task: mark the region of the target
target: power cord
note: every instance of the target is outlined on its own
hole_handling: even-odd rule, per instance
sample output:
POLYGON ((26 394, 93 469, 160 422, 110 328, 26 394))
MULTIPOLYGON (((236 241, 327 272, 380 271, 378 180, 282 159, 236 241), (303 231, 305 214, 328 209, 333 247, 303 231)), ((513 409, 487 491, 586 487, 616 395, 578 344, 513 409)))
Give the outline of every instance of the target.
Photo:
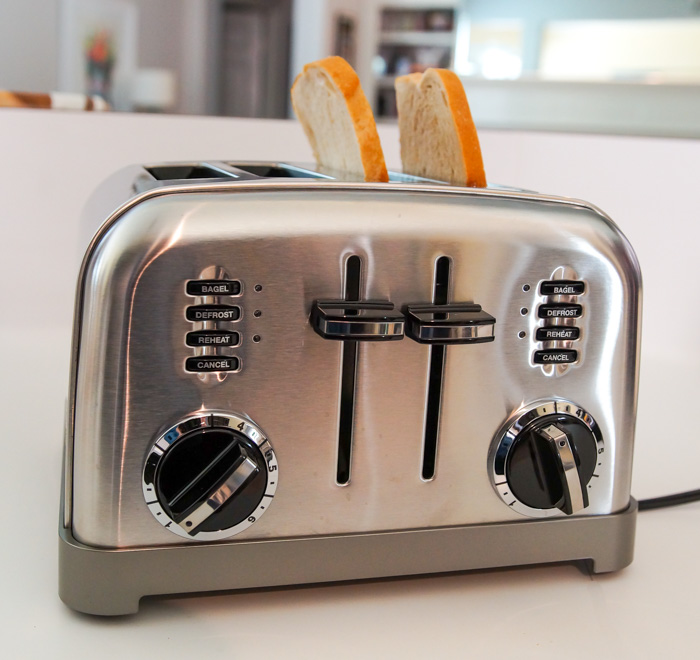
POLYGON ((653 498, 644 499, 638 501, 638 509, 641 511, 654 509, 673 506, 692 502, 700 500, 700 489, 653 498))

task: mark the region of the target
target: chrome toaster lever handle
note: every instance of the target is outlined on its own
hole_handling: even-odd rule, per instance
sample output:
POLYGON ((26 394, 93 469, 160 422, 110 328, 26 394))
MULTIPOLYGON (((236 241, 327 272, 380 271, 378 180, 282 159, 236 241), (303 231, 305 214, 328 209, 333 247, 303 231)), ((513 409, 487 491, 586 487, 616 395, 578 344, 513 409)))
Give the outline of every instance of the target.
POLYGON ((182 520, 177 521, 181 528, 189 534, 194 534, 201 524, 217 511, 245 485, 251 477, 255 475, 259 470, 258 466, 247 457, 241 456, 224 482, 213 492, 206 496, 204 500, 182 520))
POLYGON ((554 423, 544 428, 538 430, 539 435, 549 443, 555 456, 564 497, 562 511, 567 514, 575 513, 587 507, 588 503, 587 493, 581 480, 574 451, 569 438, 563 430, 554 423))
POLYGON ((405 320, 403 315, 394 310, 394 304, 388 301, 375 301, 317 300, 313 302, 310 318, 312 327, 317 334, 326 339, 360 341, 389 341, 403 339, 405 320))
POLYGON ((494 327, 496 320, 493 316, 483 311, 480 305, 472 303, 451 303, 442 305, 434 304, 410 304, 405 306, 404 310, 407 323, 406 328, 406 335, 420 343, 433 344, 469 344, 490 342, 494 340, 494 327))

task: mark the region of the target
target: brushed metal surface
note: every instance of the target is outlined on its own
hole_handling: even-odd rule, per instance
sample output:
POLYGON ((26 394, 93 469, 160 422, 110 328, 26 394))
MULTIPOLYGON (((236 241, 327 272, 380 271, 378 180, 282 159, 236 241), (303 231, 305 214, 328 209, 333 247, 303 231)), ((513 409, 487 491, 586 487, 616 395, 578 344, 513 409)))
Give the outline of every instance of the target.
POLYGON ((269 181, 158 188, 136 198, 110 219, 92 245, 79 282, 74 355, 72 490, 67 495, 74 538, 87 545, 116 548, 188 543, 162 527, 148 511, 140 488, 145 456, 161 432, 183 417, 200 411, 221 410, 246 416, 262 427, 273 443, 282 475, 273 507, 255 524, 228 542, 528 520, 504 504, 491 485, 487 460, 496 434, 513 412, 539 399, 563 398, 585 408, 598 421, 608 457, 586 515, 616 512, 628 507, 637 391, 640 279, 636 259, 626 240, 603 214, 581 202, 513 192, 392 184, 346 184, 330 181, 269 181), (420 475, 429 347, 410 341, 359 344, 352 480, 346 488, 335 485, 340 381, 341 342, 322 339, 307 321, 313 300, 343 297, 343 260, 352 253, 364 260, 364 299, 390 300, 397 305, 431 301, 435 260, 447 255, 452 261, 453 300, 475 302, 496 318, 494 342, 447 349, 435 479, 423 482, 420 475), (184 370, 186 333, 194 328, 184 315, 192 299, 184 294, 184 283, 215 266, 243 284, 241 319, 230 326, 240 333, 242 369, 220 382, 205 382, 184 370), (560 269, 586 282, 576 364, 548 373, 533 363, 540 283, 560 269))

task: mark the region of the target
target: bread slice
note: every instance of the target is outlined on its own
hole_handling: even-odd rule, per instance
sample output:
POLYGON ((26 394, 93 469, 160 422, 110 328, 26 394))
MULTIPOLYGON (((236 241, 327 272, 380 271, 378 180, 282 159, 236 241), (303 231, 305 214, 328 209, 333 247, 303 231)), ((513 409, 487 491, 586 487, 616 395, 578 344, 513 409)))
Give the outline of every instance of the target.
POLYGON ((478 187, 486 187, 486 180, 478 137, 463 86, 458 76, 449 70, 428 68, 425 72, 398 77, 395 82, 397 100, 402 163, 404 173, 448 182, 455 185, 478 187))
POLYGON ((291 91, 292 104, 307 136, 319 166, 338 172, 354 174, 368 181, 389 181, 383 154, 372 111, 353 68, 342 57, 332 56, 306 65, 293 84, 291 91))

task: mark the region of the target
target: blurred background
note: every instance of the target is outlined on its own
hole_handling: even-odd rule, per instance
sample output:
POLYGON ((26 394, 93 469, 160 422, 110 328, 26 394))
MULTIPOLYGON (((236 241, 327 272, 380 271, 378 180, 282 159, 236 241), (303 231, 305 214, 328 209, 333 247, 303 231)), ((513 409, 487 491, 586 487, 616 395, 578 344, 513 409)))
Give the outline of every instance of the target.
POLYGON ((379 121, 393 121, 396 113, 393 86, 395 76, 435 66, 452 67, 464 80, 477 126, 484 128, 549 130, 700 138, 700 0, 2 0, 0 7, 0 89, 29 92, 78 92, 103 95, 115 110, 258 117, 290 117, 289 86, 305 62, 340 53, 354 65, 379 121))

